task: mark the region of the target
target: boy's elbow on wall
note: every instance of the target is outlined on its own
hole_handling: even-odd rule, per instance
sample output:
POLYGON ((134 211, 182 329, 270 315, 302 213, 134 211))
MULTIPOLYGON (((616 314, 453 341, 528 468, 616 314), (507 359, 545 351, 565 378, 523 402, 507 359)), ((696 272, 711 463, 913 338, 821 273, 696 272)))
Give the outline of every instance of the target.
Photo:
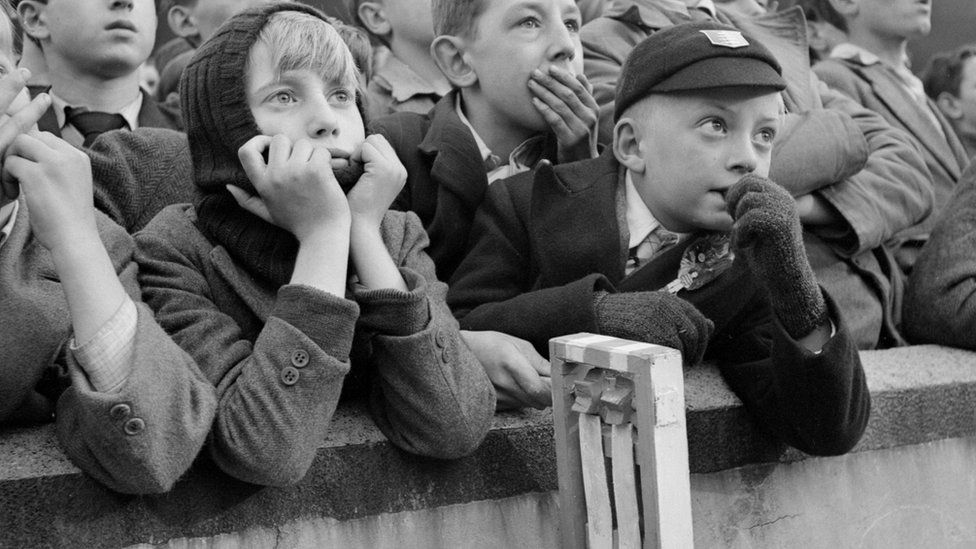
POLYGON ((285 487, 297 484, 304 478, 311 466, 314 454, 308 455, 295 449, 290 452, 278 451, 273 444, 258 447, 245 452, 216 445, 211 446, 211 455, 217 465, 226 473, 242 481, 264 486, 285 487))

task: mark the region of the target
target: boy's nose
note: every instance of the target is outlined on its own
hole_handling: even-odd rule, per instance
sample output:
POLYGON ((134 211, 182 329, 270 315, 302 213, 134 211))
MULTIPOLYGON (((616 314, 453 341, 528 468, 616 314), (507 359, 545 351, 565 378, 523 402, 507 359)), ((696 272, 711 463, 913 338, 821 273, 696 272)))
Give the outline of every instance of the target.
POLYGON ((555 25, 552 38, 552 46, 550 49, 550 62, 572 61, 576 55, 577 48, 573 36, 564 24, 555 25))
POLYGON ((323 138, 337 135, 339 131, 338 116, 326 98, 322 97, 315 101, 312 106, 313 108, 308 121, 308 133, 311 138, 323 138))
POLYGON ((133 8, 133 0, 112 0, 111 7, 113 9, 125 9, 131 11, 133 8))
POLYGON ((746 174, 751 173, 757 169, 759 158, 758 154, 752 142, 751 136, 747 136, 735 140, 727 160, 727 168, 741 176, 746 174))

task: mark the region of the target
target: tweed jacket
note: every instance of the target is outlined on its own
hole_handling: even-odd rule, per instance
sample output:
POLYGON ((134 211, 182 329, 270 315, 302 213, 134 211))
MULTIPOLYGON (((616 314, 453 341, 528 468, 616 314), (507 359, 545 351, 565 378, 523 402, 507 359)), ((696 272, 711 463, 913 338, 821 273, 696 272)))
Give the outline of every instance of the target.
POLYGON ((928 241, 922 250, 910 276, 905 299, 904 320, 906 335, 914 343, 934 343, 976 350, 976 247, 976 164, 971 164, 963 174, 951 199, 935 225, 928 241))
POLYGON ((912 136, 921 152, 930 175, 929 183, 935 195, 934 215, 925 222, 917 225, 902 235, 906 238, 925 240, 928 235, 938 215, 946 205, 960 176, 969 163, 965 150, 951 126, 929 99, 928 103, 942 130, 941 134, 917 104, 902 87, 893 73, 880 63, 864 66, 855 61, 830 58, 820 62, 813 68, 818 76, 830 87, 852 98, 863 106, 884 116, 888 122, 912 136))
POLYGON ((94 190, 94 206, 131 233, 137 232, 167 205, 194 202, 197 196, 197 189, 193 182, 193 174, 187 139, 184 133, 162 128, 140 128, 132 131, 118 130, 107 132, 98 137, 89 149, 85 150, 91 162, 94 190))
MULTIPOLYGON (((867 349, 905 344, 900 331, 903 277, 886 245, 895 245, 932 211, 933 198, 929 173, 913 139, 890 125, 883 118, 843 94, 827 88, 810 69, 802 11, 793 9, 756 18, 742 19, 720 11, 718 21, 740 27, 772 50, 781 64, 788 87, 782 94, 789 113, 784 130, 774 146, 770 177, 787 187, 796 197, 814 191, 842 216, 848 228, 844 231, 815 229, 804 236, 809 258, 821 284, 835 296, 859 349, 867 349)), ((585 71, 594 87, 594 95, 601 107, 601 138, 611 140, 614 93, 622 64, 635 45, 658 30, 690 20, 688 14, 664 10, 646 0, 614 0, 604 16, 582 28, 585 71)))
POLYGON ((48 421, 55 415, 57 436, 65 452, 78 467, 113 490, 128 493, 167 492, 191 464, 203 444, 215 411, 215 392, 188 355, 173 342, 154 320, 152 312, 140 302, 133 243, 125 231, 100 214, 97 218, 99 232, 122 284, 137 305, 138 315, 129 375, 120 389, 112 393, 95 391, 67 345, 72 329, 67 303, 49 252, 32 235, 26 202, 21 199, 13 231, 0 250, 0 423, 48 421))
MULTIPOLYGON (((177 107, 170 104, 158 103, 146 90, 140 90, 143 99, 138 118, 139 128, 162 128, 183 131, 182 115, 177 107)), ((49 132, 56 136, 61 137, 61 129, 53 108, 49 108, 38 122, 38 130, 49 132)), ((32 97, 42 92, 50 91, 50 86, 30 86, 29 90, 32 97)))
MULTIPOLYGON (((575 162, 516 176, 492 186, 475 222, 472 251, 460 265, 451 284, 448 300, 464 329, 501 331, 529 340, 543 352, 549 338, 579 332, 599 332, 593 305, 595 291, 658 291, 677 277, 678 265, 687 242, 659 254, 629 276, 623 276, 627 248, 618 225, 616 194, 624 174, 610 153, 597 159, 575 162)), ((765 293, 756 282, 742 257, 737 259, 729 270, 699 290, 678 292, 716 324, 705 357, 718 362, 723 376, 763 428, 789 444, 811 454, 846 453, 858 440, 868 419, 869 397, 859 357, 844 320, 827 296, 836 332, 818 355, 808 351, 791 338, 772 315, 765 293)))
POLYGON ((307 286, 287 284, 280 287, 245 270, 225 247, 211 243, 198 228, 194 208, 186 204, 166 208, 136 236, 141 281, 146 302, 156 311, 158 321, 195 360, 217 391, 219 406, 209 441, 209 453, 224 471, 242 480, 270 486, 296 483, 305 475, 324 437, 345 381, 367 384, 373 418, 385 435, 396 445, 412 453, 443 458, 459 457, 476 449, 489 428, 495 408, 494 391, 480 363, 461 341, 458 326, 444 302, 446 286, 435 279, 433 263, 424 252, 428 239, 414 214, 390 211, 382 223, 383 238, 410 291, 354 289, 343 299, 307 286))
MULTIPOLYGON (((476 142, 469 128, 461 121, 455 108, 458 90, 454 90, 442 98, 427 115, 401 112, 381 119, 372 124, 372 130, 384 136, 391 144, 407 170, 408 178, 403 190, 391 206, 393 210, 412 211, 418 215, 430 239, 429 254, 436 265, 438 278, 448 280, 467 251, 468 236, 474 216, 485 195, 488 184, 484 163, 476 142)), ((547 147, 545 157, 556 164, 555 147, 547 147)))

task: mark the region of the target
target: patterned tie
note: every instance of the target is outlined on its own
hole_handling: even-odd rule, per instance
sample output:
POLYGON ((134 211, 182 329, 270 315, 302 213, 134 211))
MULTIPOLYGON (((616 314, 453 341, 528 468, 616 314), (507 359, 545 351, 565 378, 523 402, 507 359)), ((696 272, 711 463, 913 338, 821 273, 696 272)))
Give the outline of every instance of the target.
POLYGON ((124 128, 128 128, 128 124, 121 114, 91 111, 83 107, 76 108, 65 107, 66 120, 80 132, 84 138, 83 147, 88 148, 98 136, 107 131, 124 128))
POLYGON ((627 262, 625 266, 625 274, 629 275, 634 271, 643 265, 656 254, 677 243, 679 239, 679 235, 665 229, 660 225, 652 231, 639 243, 629 249, 627 262))

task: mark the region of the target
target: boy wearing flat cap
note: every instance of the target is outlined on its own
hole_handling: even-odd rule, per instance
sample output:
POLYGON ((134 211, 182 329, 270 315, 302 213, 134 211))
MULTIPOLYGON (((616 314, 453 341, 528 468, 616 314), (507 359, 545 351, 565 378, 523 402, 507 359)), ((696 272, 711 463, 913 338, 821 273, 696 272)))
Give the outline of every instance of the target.
POLYGON ((856 348, 834 304, 818 285, 804 253, 795 201, 783 188, 767 179, 772 147, 784 108, 779 92, 785 87, 779 64, 765 47, 734 28, 710 22, 684 24, 659 32, 638 45, 627 60, 617 90, 613 146, 599 158, 535 170, 491 186, 472 231, 473 247, 452 279, 448 300, 465 329, 502 331, 529 340, 541 350, 552 337, 578 332, 593 332, 670 346, 681 351, 688 366, 705 359, 717 361, 723 376, 763 428, 781 440, 810 454, 827 455, 848 452, 861 436, 869 415, 869 397, 856 348))

